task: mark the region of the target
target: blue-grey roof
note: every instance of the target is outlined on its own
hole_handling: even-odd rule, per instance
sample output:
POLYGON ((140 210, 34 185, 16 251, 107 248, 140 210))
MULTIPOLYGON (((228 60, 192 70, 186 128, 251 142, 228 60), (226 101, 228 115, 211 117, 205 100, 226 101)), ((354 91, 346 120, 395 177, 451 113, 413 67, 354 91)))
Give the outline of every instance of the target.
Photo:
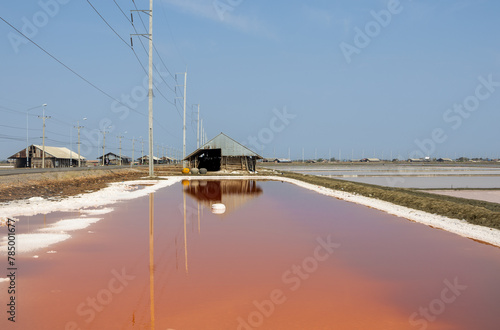
POLYGON ((263 158, 261 156, 229 137, 223 133, 221 133, 214 138, 206 143, 198 149, 186 157, 186 159, 191 157, 200 152, 206 149, 221 149, 221 156, 251 156, 259 158, 263 158))

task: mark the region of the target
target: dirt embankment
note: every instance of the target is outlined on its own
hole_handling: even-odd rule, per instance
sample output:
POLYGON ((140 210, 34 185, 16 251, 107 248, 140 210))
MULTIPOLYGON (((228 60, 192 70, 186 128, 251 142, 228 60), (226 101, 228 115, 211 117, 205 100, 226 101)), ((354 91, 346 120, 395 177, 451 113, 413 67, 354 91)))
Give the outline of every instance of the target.
MULTIPOLYGON (((16 200, 34 197, 65 197, 98 190, 106 187, 109 183, 113 182, 133 180, 148 176, 148 168, 118 169, 114 169, 110 167, 105 169, 84 171, 75 171, 55 172, 24 174, 5 176, 0 176, 0 203, 16 200)), ((180 173, 180 167, 171 166, 155 167, 155 175, 170 175, 180 173)))

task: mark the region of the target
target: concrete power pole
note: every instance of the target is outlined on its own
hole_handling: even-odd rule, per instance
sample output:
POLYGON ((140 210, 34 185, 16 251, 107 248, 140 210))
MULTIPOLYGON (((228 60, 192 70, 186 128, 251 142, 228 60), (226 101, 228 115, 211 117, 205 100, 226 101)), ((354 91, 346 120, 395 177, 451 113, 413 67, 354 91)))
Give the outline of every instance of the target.
POLYGON ((150 160, 149 165, 149 176, 154 178, 154 161, 150 161, 153 159, 153 0, 150 0, 150 8, 149 13, 150 17, 149 20, 149 156, 150 160))
POLYGON ((79 121, 77 121, 77 126, 74 127, 77 128, 78 132, 78 167, 81 167, 81 162, 80 147, 81 143, 80 142, 80 129, 84 127, 79 125, 79 121))
POLYGON ((105 163, 105 138, 107 133, 110 133, 107 131, 101 131, 103 135, 103 147, 102 145, 103 153, 103 158, 102 162, 103 162, 102 164, 104 167, 105 163))
POLYGON ((198 108, 197 125, 197 150, 200 146, 200 106, 201 105, 197 104, 198 108))
POLYGON ((45 126, 46 128, 45 121, 46 119, 50 119, 52 117, 48 116, 45 116, 45 109, 46 105, 44 105, 43 108, 43 112, 42 117, 38 116, 38 117, 43 119, 43 127, 42 146, 42 168, 45 168, 45 126))
POLYGON ((185 168, 186 164, 184 160, 185 156, 186 142, 186 108, 187 94, 186 96, 187 88, 187 67, 186 70, 183 74, 184 74, 184 85, 176 85, 179 86, 183 86, 184 88, 183 101, 183 158, 182 163, 185 168))
POLYGON ((141 165, 143 165, 144 161, 144 141, 141 136, 141 165))
POLYGON ((131 167, 133 167, 133 165, 135 158, 134 159, 135 155, 134 157, 135 147, 135 137, 133 137, 132 140, 132 147, 133 145, 132 152, 132 156, 131 167))
POLYGON ((122 138, 125 136, 117 136, 118 139, 119 137, 119 148, 120 166, 122 165, 122 138))
MULTIPOLYGON (((149 123, 148 127, 149 149, 149 160, 153 159, 154 148, 153 141, 153 0, 150 0, 150 10, 133 10, 130 12, 138 11, 149 15, 149 34, 132 34, 132 36, 138 36, 147 37, 149 40, 149 70, 148 74, 149 78, 148 90, 149 108, 149 123)), ((154 178, 154 162, 149 161, 149 176, 154 178)), ((131 45, 133 48, 132 39, 131 39, 131 45)), ((132 18, 132 25, 133 23, 133 16, 132 18)), ((141 156, 144 157, 144 154, 141 156)))
POLYGON ((72 130, 70 127, 70 167, 72 167, 72 147, 73 149, 72 140, 72 130))
MULTIPOLYGON (((157 157, 160 158, 160 145, 157 145, 157 157)), ((154 158, 153 161, 154 163, 154 158)))
POLYGON ((201 119, 200 124, 200 131, 201 145, 204 145, 203 134, 203 119, 201 119))

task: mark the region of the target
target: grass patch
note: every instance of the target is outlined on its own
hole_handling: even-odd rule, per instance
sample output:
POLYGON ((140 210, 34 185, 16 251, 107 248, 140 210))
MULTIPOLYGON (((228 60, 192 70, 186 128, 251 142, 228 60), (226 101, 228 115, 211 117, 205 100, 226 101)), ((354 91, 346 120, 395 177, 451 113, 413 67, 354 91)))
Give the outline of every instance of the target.
POLYGON ((290 172, 283 172, 283 176, 332 189, 344 191, 389 202, 414 209, 419 210, 452 218, 463 219, 472 224, 498 229, 500 229, 500 204, 483 201, 440 195, 432 194, 412 189, 386 187, 340 180, 331 178, 308 175, 290 172))

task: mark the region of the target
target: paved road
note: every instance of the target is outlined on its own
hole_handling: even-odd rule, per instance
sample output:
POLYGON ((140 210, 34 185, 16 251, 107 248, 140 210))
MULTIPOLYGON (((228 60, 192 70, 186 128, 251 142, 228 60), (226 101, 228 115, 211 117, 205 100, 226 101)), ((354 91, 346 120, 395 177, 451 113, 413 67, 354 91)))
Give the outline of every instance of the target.
MULTIPOLYGON (((129 168, 131 166, 96 166, 94 167, 83 167, 77 168, 79 167, 67 168, 48 168, 44 169, 40 168, 33 169, 27 168, 6 168, 0 167, 0 176, 14 175, 21 174, 43 173, 48 172, 54 172, 77 171, 94 171, 114 169, 129 168)), ((147 166, 146 164, 142 166, 147 166)), ((136 167, 138 166, 133 166, 136 167)))

